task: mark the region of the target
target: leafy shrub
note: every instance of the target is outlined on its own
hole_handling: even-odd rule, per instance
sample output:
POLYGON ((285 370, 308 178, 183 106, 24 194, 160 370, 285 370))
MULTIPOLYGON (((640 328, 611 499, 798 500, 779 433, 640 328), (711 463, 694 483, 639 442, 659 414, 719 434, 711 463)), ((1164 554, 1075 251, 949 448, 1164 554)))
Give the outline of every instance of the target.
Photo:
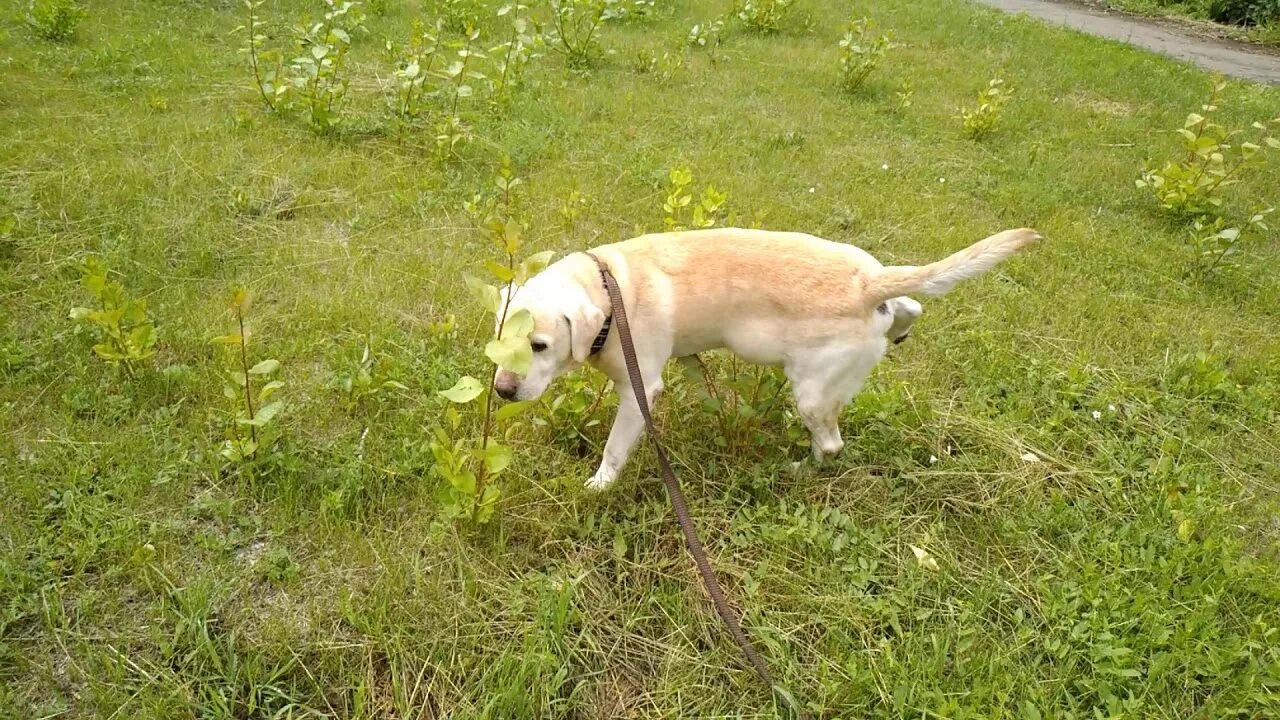
MULTIPOLYGON (((432 429, 433 439, 429 442, 436 474, 444 481, 437 496, 446 515, 478 524, 488 523, 496 511, 502 489, 493 481, 511 464, 511 449, 496 440, 496 423, 511 419, 529 407, 529 401, 510 403, 494 410, 493 387, 499 365, 520 374, 527 371, 533 355, 529 336, 533 330, 533 318, 525 309, 507 317, 507 305, 501 302, 498 287, 468 277, 468 282, 488 313, 494 316, 497 335, 485 345, 485 355, 495 364, 487 385, 472 376, 463 376, 450 388, 438 394, 460 407, 478 402, 482 405, 479 438, 469 432, 457 407, 448 407, 442 416, 444 420, 432 429)), ((510 291, 546 266, 553 253, 549 251, 535 254, 518 263, 516 258, 524 243, 524 227, 515 215, 512 191, 522 183, 505 162, 494 183, 500 194, 482 223, 491 242, 506 260, 505 264, 485 262, 492 275, 510 291)))
MULTIPOLYGON (((1267 150, 1280 148, 1280 139, 1273 137, 1263 123, 1255 122, 1251 127, 1258 132, 1257 142, 1241 142, 1237 145, 1233 140, 1244 131, 1230 129, 1213 121, 1213 116, 1219 109, 1219 95, 1226 86, 1225 81, 1215 80, 1207 103, 1201 105, 1201 113, 1191 113, 1177 131, 1186 154, 1182 160, 1167 161, 1159 170, 1147 169, 1136 182, 1137 187, 1148 189, 1163 208, 1177 214, 1200 215, 1218 212, 1223 202, 1222 190, 1235 183, 1249 170, 1266 164, 1267 150)), ((1279 116, 1270 123, 1280 123, 1279 116)))
POLYGON ((493 76, 487 80, 490 104, 500 105, 506 98, 510 90, 521 85, 528 65, 539 55, 545 43, 537 25, 527 18, 528 7, 518 2, 502 6, 497 12, 498 17, 508 19, 509 25, 506 41, 489 49, 489 56, 494 59, 493 76))
POLYGON ((357 9, 358 3, 323 0, 326 9, 321 20, 299 30, 297 40, 299 55, 290 62, 290 83, 311 126, 320 132, 333 128, 338 122, 337 108, 344 100, 349 82, 346 72, 346 62, 354 33, 363 28, 363 17, 357 9))
POLYGON ((457 156, 462 147, 469 143, 473 135, 470 127, 459 114, 459 104, 462 99, 474 96, 474 89, 469 80, 486 80, 484 73, 468 69, 473 61, 486 59, 486 54, 473 48, 481 34, 474 25, 468 24, 463 41, 450 43, 449 47, 455 50, 457 58, 441 71, 441 77, 445 85, 441 94, 448 99, 449 109, 436 126, 436 143, 438 154, 443 161, 457 156))
POLYGON ((420 117, 425 109, 425 102, 430 94, 428 80, 432 77, 433 67, 440 46, 438 40, 442 30, 442 20, 430 28, 424 27, 421 22, 415 20, 411 37, 404 47, 393 71, 397 86, 397 93, 394 106, 394 112, 401 122, 401 128, 420 117))
POLYGON ((914 93, 914 87, 912 81, 908 78, 903 81, 899 90, 895 91, 895 106, 897 111, 904 111, 912 105, 912 100, 914 93))
POLYGON ((1280 0, 1209 0, 1206 9, 1206 13, 1210 19, 1221 23, 1243 25, 1261 25, 1273 22, 1280 22, 1280 0))
POLYGON ((77 27, 88 11, 75 0, 31 0, 25 17, 26 23, 36 35, 46 40, 57 42, 67 41, 73 37, 77 27))
POLYGON ((961 109, 960 117, 965 135, 976 140, 988 136, 996 129, 1005 104, 1011 94, 1004 86, 1004 79, 994 77, 980 93, 975 108, 961 109))
POLYGON ((852 92, 858 89, 879 65, 889 50, 895 47, 889 35, 872 35, 870 31, 870 21, 864 17, 852 21, 839 43, 839 69, 840 85, 845 91, 852 92))
POLYGON ((740 4, 735 3, 734 14, 744 25, 749 30, 764 34, 772 34, 780 31, 786 19, 793 4, 793 0, 742 0, 740 4))
POLYGON ((604 6, 603 19, 607 21, 636 22, 651 18, 656 15, 656 0, 601 0, 604 6))
POLYGON ((694 391, 700 410, 715 420, 718 430, 713 435, 713 442, 717 447, 738 453, 769 444, 783 451, 809 443, 807 431, 789 415, 788 403, 783 394, 786 387, 786 377, 778 368, 768 367, 740 368, 738 359, 718 353, 705 353, 681 364, 681 374, 694 391))
POLYGON ((692 172, 687 168, 673 168, 668 175, 668 190, 663 204, 664 216, 664 226, 667 231, 677 231, 715 227, 729 195, 718 191, 709 182, 701 197, 695 204, 693 195, 687 189, 692 182, 692 172))
POLYGON ((563 55, 568 68, 579 71, 588 69, 596 63, 603 53, 599 42, 598 31, 605 18, 606 4, 599 0, 550 0, 551 20, 547 38, 548 42, 553 49, 563 55))
POLYGON ((1194 223, 1189 241, 1194 253, 1196 273, 1203 278, 1223 268, 1233 266, 1233 257, 1238 251, 1238 246, 1242 238, 1248 235, 1265 233, 1268 228, 1265 222, 1266 215, 1270 214, 1274 209, 1268 209, 1252 215, 1242 227, 1228 227, 1225 219, 1219 216, 1208 222, 1203 218, 1197 218, 1194 223))
POLYGON ((128 297, 122 284, 108 280, 108 267, 96 257, 90 257, 83 263, 81 284, 95 299, 97 308, 75 307, 70 312, 71 319, 88 324, 96 331, 98 342, 93 347, 94 353, 108 363, 122 366, 128 375, 135 376, 140 362, 150 358, 155 354, 156 335, 154 325, 147 316, 145 301, 128 297))
POLYGON ((235 32, 246 31, 248 42, 242 51, 248 55, 255 85, 268 108, 274 111, 278 102, 288 89, 288 84, 280 82, 281 56, 278 51, 265 49, 266 35, 260 31, 266 23, 260 19, 258 11, 265 0, 244 0, 243 4, 246 10, 246 24, 236 28, 235 32))
POLYGON ((691 47, 715 47, 721 43, 724 29, 724 21, 721 17, 711 21, 697 23, 692 26, 686 37, 686 44, 691 47))
POLYGON ((375 357, 369 342, 365 342, 359 358, 335 373, 330 383, 330 387, 343 394, 347 399, 349 408, 357 406, 366 400, 377 400, 394 391, 406 391, 410 389, 398 379, 399 373, 395 362, 387 357, 375 357))
POLYGON ((651 48, 638 51, 633 64, 633 70, 638 74, 649 74, 655 76, 660 82, 664 83, 675 77, 685 66, 685 57, 683 53, 672 53, 664 51, 660 57, 651 48))
POLYGON ((445 29, 458 34, 466 32, 468 25, 473 25, 480 14, 480 5, 478 0, 428 0, 424 4, 424 9, 441 20, 445 29))
POLYGON ((249 295, 242 287, 233 291, 230 306, 238 327, 234 333, 213 338, 212 342, 226 348, 226 368, 224 375, 223 395, 230 402, 226 417, 226 435, 220 453, 229 462, 237 464, 262 456, 262 449, 272 447, 275 435, 271 432, 274 420, 284 406, 282 401, 272 399, 285 382, 278 380, 267 380, 280 371, 281 363, 277 360, 268 358, 250 366, 248 348, 251 335, 246 327, 245 317, 250 305, 249 295), (255 380, 264 383, 259 387, 255 387, 255 380))
POLYGON ((574 373, 557 381, 557 389, 551 400, 540 404, 537 415, 530 420, 531 425, 547 428, 557 443, 577 441, 582 455, 588 454, 590 439, 586 433, 596 428, 607 428, 611 415, 611 409, 617 406, 617 394, 609 392, 612 382, 606 381, 599 387, 593 386, 589 377, 582 373, 574 373))

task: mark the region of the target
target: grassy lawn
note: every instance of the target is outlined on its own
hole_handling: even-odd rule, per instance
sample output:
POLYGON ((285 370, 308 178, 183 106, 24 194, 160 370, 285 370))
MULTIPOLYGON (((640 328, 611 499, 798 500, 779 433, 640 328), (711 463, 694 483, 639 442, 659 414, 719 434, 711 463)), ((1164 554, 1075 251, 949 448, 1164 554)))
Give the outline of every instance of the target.
MULTIPOLYGON (((775 707, 721 628, 685 553, 647 448, 607 495, 583 492, 613 415, 595 372, 564 379, 543 406, 502 429, 515 454, 494 522, 477 529, 444 516, 429 442, 449 403, 437 395, 463 373, 488 378, 483 349, 490 323, 461 280, 498 256, 464 205, 490 193, 503 154, 521 180, 515 206, 528 225, 528 251, 572 251, 662 228, 668 171, 680 166, 729 194, 726 223, 800 230, 859 245, 889 264, 929 262, 1005 227, 1035 226, 1045 242, 927 308, 910 341, 894 349, 842 421, 848 447, 835 463, 813 467, 788 402, 765 403, 777 377, 715 358, 720 389, 741 389, 727 409, 711 412, 674 367, 659 417, 714 563, 775 671, 819 718, 1280 718, 1280 494, 1280 249, 1275 232, 1246 241, 1236 267, 1202 278, 1193 273, 1187 221, 1170 218, 1134 181, 1143 167, 1178 154, 1175 130, 1208 93, 1206 74, 1154 55, 950 0, 858 4, 900 44, 855 94, 836 85, 836 48, 848 7, 823 0, 802 0, 777 35, 750 33, 731 21, 719 49, 682 49, 690 25, 728 11, 726 3, 660 2, 655 16, 604 26, 605 57, 588 73, 569 72, 555 53, 536 60, 501 112, 463 99, 475 139, 442 163, 431 127, 400 133, 384 107, 394 68, 383 41, 403 42, 419 3, 393 0, 352 40, 351 86, 337 131, 317 135, 295 114, 265 112, 248 75, 239 2, 101 0, 66 44, 35 38, 6 4, 0 46, 0 717, 237 718, 775 717, 775 707), (227 427, 223 352, 209 341, 236 328, 227 301, 237 284, 251 291, 252 360, 279 359, 284 385, 269 458, 233 465, 218 454, 227 427), (89 302, 79 266, 96 254, 156 321, 158 353, 132 376, 93 356, 94 333, 67 313, 89 302), (996 132, 979 142, 963 136, 956 114, 996 75, 1014 91, 996 132), (368 347, 375 378, 404 384, 361 394, 344 391, 368 347), (938 568, 918 562, 911 546, 928 551, 938 568)), ((1225 214, 1235 219, 1280 201, 1280 162, 1273 161, 1226 192, 1225 214)), ((1218 113, 1232 128, 1275 116, 1280 90, 1231 82, 1218 113)), ((318 1, 264 4, 270 44, 288 45, 287 27, 320 11, 318 1)), ((498 19, 484 7, 481 44, 495 43, 498 19)))

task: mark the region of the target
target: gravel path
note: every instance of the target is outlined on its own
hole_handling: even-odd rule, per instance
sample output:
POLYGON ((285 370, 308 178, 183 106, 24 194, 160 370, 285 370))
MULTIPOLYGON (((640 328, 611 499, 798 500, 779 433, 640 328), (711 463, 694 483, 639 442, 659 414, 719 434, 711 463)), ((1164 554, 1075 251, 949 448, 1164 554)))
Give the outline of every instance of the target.
POLYGON ((1264 83, 1280 85, 1280 56, 1246 44, 1206 37, 1152 20, 1102 10, 1082 5, 1044 0, 976 0, 981 4, 1011 13, 1024 13, 1047 22, 1063 25, 1089 34, 1125 42, 1198 65, 1227 75, 1264 83))

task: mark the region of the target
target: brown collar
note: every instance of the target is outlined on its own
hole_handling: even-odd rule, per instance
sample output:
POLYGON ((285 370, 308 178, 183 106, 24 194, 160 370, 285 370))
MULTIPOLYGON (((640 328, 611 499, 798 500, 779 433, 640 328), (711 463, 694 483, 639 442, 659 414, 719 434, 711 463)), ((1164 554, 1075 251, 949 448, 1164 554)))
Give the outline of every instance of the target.
MULTIPOLYGON (((601 329, 593 341, 589 355, 593 356, 601 352, 609 337, 613 318, 612 311, 606 318, 601 329)), ((601 261, 591 252, 583 252, 596 263, 600 272, 602 284, 606 284, 604 278, 605 267, 601 261)))

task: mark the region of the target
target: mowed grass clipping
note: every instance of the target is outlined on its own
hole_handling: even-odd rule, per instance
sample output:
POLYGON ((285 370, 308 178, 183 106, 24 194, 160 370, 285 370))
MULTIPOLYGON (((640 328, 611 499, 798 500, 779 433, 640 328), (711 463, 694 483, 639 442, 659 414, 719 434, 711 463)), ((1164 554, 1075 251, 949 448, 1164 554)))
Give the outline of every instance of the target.
MULTIPOLYGON (((673 370, 659 418, 714 564, 777 675, 818 718, 1280 718, 1280 574, 1277 565, 1277 464, 1280 460, 1280 283, 1275 233, 1247 242, 1237 269, 1196 280, 1184 222, 1166 218, 1133 179, 1178 152, 1173 131, 1209 92, 1207 75, 1163 58, 949 0, 858 5, 899 44, 855 95, 838 90, 836 46, 848 6, 802 0, 775 36, 730 28, 718 50, 692 49, 674 71, 637 73, 637 54, 678 55, 690 26, 728 12, 727 4, 661 3, 652 18, 604 26, 605 57, 590 74, 570 73, 554 54, 537 61, 503 113, 473 113, 477 137, 455 161, 439 163, 428 132, 399 136, 383 105, 392 67, 383 42, 405 40, 419 4, 392 1, 353 42, 352 84, 340 131, 318 137, 296 118, 265 113, 247 75, 238 2, 102 1, 64 44, 34 38, 11 2, 0 30, 0 374, 0 716, 19 718, 570 718, 775 717, 778 711, 721 628, 687 557, 647 449, 607 495, 585 494, 612 414, 594 403, 598 374, 566 379, 506 440, 516 451, 496 521, 478 531, 442 519, 428 441, 448 402, 436 395, 463 373, 488 377, 481 349, 491 327, 461 281, 496 255, 463 206, 489 189, 504 154, 523 181, 517 200, 534 250, 574 251, 662 227, 663 183, 674 166, 727 192, 732 223, 805 231, 863 247, 887 263, 927 263, 1003 228, 1034 225, 1046 241, 927 308, 910 341, 894 349, 841 422, 848 444, 836 463, 812 467, 785 394, 762 418, 704 412, 697 387, 673 370), (224 467, 220 352, 208 340, 234 330, 227 299, 238 284, 252 291, 253 352, 282 361, 279 457, 256 474, 224 467), (67 314, 86 301, 78 266, 92 253, 151 310, 159 351, 134 381, 94 357, 91 333, 67 314), (993 134, 978 143, 963 137, 957 112, 997 75, 1014 94, 993 134), (342 386, 360 371, 366 346, 384 374, 409 387, 353 398, 342 386), (912 104, 901 109, 895 94, 910 80, 912 104)), ((1280 91, 1232 82, 1219 115, 1233 128, 1276 115, 1280 91)), ((1226 211, 1239 217, 1280 201, 1280 164, 1274 161, 1229 191, 1226 211)), ((717 384, 750 399, 776 393, 776 377, 716 357, 717 384)), ((290 1, 262 6, 275 43, 320 4, 290 1)))

